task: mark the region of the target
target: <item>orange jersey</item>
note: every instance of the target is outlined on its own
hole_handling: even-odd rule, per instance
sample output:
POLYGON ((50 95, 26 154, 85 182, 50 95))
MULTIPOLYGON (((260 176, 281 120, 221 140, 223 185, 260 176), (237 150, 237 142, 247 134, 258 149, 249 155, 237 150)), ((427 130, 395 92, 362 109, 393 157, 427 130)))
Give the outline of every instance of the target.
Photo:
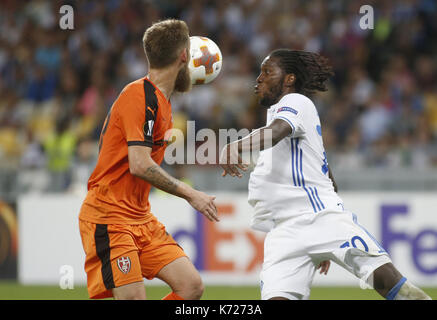
POLYGON ((96 166, 88 181, 88 192, 81 209, 79 218, 90 222, 104 224, 139 224, 147 222, 152 218, 148 198, 151 188, 151 184, 142 179, 132 175, 129 170, 128 153, 128 146, 138 145, 152 148, 151 158, 159 165, 162 161, 172 125, 171 105, 160 90, 146 77, 128 84, 118 96, 106 118, 101 134, 99 144, 99 154, 96 166))

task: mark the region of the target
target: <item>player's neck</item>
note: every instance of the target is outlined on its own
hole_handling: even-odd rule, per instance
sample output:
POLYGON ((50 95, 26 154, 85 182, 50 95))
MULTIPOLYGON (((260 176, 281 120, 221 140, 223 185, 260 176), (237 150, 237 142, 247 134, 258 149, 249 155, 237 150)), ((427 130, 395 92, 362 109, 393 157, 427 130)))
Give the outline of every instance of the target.
POLYGON ((177 65, 172 65, 162 69, 150 69, 148 73, 147 78, 163 93, 165 97, 169 100, 172 93, 173 93, 175 85, 175 81, 179 71, 177 65))
POLYGON ((285 89, 287 90, 283 90, 281 95, 277 98, 275 103, 272 104, 272 105, 277 103, 285 96, 291 93, 295 93, 294 89, 285 89))

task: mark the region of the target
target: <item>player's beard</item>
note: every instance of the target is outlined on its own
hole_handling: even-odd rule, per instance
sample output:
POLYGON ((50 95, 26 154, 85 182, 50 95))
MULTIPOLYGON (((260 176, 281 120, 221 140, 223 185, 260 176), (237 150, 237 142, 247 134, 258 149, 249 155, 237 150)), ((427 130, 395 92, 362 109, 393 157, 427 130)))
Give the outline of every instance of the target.
POLYGON ((190 73, 189 71, 188 64, 186 64, 179 72, 175 81, 175 86, 174 90, 177 92, 186 92, 190 91, 192 86, 191 81, 190 73))
POLYGON ((285 76, 279 80, 277 84, 273 85, 270 86, 267 93, 262 96, 260 100, 260 104, 265 107, 269 107, 274 104, 278 102, 279 98, 282 94, 282 90, 285 77, 285 76))

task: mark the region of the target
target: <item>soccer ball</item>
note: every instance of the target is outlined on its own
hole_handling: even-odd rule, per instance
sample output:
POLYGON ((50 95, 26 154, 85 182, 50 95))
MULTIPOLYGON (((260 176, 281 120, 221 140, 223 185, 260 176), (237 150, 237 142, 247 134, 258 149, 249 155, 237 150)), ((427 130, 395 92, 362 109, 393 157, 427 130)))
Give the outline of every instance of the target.
POLYGON ((208 38, 199 36, 190 36, 190 55, 189 68, 192 84, 204 84, 209 83, 215 79, 221 71, 222 65, 222 54, 215 42, 208 38))

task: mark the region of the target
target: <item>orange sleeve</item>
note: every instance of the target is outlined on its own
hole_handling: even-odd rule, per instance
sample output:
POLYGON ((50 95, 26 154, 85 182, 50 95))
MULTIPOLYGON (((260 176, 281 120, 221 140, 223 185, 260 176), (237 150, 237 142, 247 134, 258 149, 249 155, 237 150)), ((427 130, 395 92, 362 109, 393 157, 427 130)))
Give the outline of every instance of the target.
POLYGON ((145 94, 147 94, 143 88, 143 86, 136 85, 125 88, 120 97, 120 106, 119 113, 120 121, 128 146, 135 145, 139 145, 151 147, 153 146, 153 129, 157 110, 154 110, 153 106, 149 106, 146 102, 145 94))

